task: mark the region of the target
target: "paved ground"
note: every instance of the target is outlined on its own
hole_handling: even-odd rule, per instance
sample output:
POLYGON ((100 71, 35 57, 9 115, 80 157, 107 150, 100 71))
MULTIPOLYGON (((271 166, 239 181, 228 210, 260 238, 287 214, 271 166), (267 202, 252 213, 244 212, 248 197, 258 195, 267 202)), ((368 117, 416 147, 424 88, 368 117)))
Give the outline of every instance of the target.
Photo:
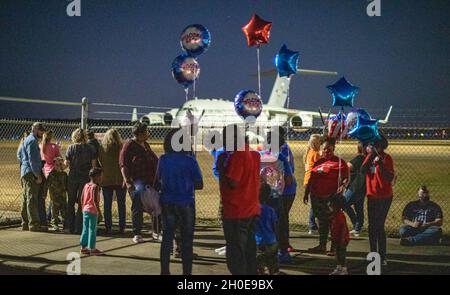
MULTIPOLYGON (((59 233, 39 233, 23 232, 17 227, 0 230, 0 274, 9 274, 65 273, 68 263, 66 259, 68 253, 79 250, 78 242, 79 236, 59 233)), ((131 233, 123 235, 103 236, 98 237, 98 247, 106 252, 108 256, 100 257, 81 257, 81 274, 127 274, 154 275, 159 274, 159 243, 151 242, 136 245, 131 242, 131 233)), ((388 239, 389 265, 383 269, 383 274, 450 274, 450 245, 433 246, 425 247, 403 247, 399 245, 397 239, 388 239)), ((228 274, 225 261, 225 257, 217 255, 213 250, 223 245, 223 239, 222 232, 217 227, 197 226, 194 244, 194 251, 200 255, 199 259, 194 261, 193 273, 219 275, 228 274)), ((293 232, 291 240, 293 246, 303 252, 293 252, 294 258, 292 265, 282 266, 282 270, 289 274, 327 274, 334 268, 334 259, 326 256, 305 253, 306 249, 313 246, 317 243, 317 237, 298 232, 293 232)), ((367 238, 358 238, 351 241, 348 250, 348 263, 350 274, 365 274, 366 268, 366 257, 368 250, 368 243, 367 238)), ((173 259, 171 265, 171 271, 175 274, 181 273, 181 259, 173 259)), ((149 235, 144 232, 144 238, 149 239, 149 235)))

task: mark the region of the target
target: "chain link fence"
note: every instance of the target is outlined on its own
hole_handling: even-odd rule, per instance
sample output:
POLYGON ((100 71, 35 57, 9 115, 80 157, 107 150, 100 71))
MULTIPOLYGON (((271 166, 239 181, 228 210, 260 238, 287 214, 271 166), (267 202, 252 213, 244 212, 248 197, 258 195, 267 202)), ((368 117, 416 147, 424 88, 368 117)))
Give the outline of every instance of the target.
MULTIPOLYGON (((382 128, 384 133, 388 136, 390 144, 387 152, 393 156, 397 178, 394 188, 394 199, 386 222, 386 226, 390 235, 395 237, 402 222, 401 214, 404 207, 409 202, 417 199, 417 192, 420 185, 427 185, 430 190, 432 199, 442 207, 445 216, 450 216, 450 205, 449 201, 450 187, 450 141, 448 137, 449 128, 411 127, 391 127, 382 128)), ((25 120, 10 120, 0 119, 0 170, 2 174, 0 181, 0 222, 11 222, 15 220, 20 220, 20 214, 22 199, 19 165, 16 155, 22 133, 30 129, 33 122, 25 120)), ((309 206, 302 204, 303 190, 302 184, 304 171, 303 156, 307 147, 307 141, 311 134, 322 132, 317 127, 303 130, 291 130, 289 137, 289 144, 294 154, 295 164, 295 175, 298 183, 297 196, 291 211, 291 223, 306 229, 308 221, 309 206)), ((197 218, 216 221, 218 217, 219 197, 219 189, 218 184, 212 173, 213 157, 204 149, 196 153, 204 178, 204 189, 196 192, 196 200, 197 218)), ((45 125, 54 131, 56 141, 61 145, 61 149, 63 156, 70 143, 70 138, 72 131, 80 126, 79 121, 44 121, 45 125)), ((124 140, 131 138, 132 123, 121 121, 90 121, 89 126, 99 137, 110 128, 114 128, 118 130, 124 140)), ((162 142, 170 127, 150 127, 151 136, 150 145, 158 156, 164 152, 162 142)), ((357 146, 356 141, 346 140, 336 146, 336 153, 349 162, 356 154, 357 146)), ((131 201, 127 198, 127 218, 130 223, 131 201)), ((446 234, 450 234, 450 224, 444 222, 443 230, 446 234)), ((113 216, 117 216, 117 208, 113 207, 113 216)))

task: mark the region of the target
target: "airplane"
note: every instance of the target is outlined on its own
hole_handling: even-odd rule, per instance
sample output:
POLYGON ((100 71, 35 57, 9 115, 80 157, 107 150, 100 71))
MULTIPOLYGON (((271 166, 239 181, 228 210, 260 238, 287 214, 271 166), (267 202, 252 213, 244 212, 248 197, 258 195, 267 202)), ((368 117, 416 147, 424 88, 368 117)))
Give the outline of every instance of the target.
MULTIPOLYGON (((171 109, 166 112, 151 112, 141 117, 140 121, 148 125, 179 127, 181 122, 185 121, 188 114, 194 116, 198 121, 198 128, 222 128, 230 124, 238 123, 242 123, 242 120, 235 111, 233 101, 221 99, 203 99, 195 98, 185 102, 180 108, 175 108, 171 109)), ((256 123, 265 124, 268 126, 288 126, 294 129, 299 128, 307 128, 317 126, 318 121, 324 123, 324 118, 320 112, 307 111, 298 109, 286 108, 286 105, 291 79, 277 75, 267 104, 263 104, 263 110, 260 116, 257 118, 256 123)), ((337 72, 300 69, 296 73, 303 75, 313 75, 338 76, 337 72)), ((391 106, 384 120, 378 120, 382 125, 387 123, 392 110, 391 106)), ((276 70, 271 70, 262 73, 262 76, 268 76, 276 74, 276 70)), ((132 120, 138 121, 137 109, 133 109, 132 120)))

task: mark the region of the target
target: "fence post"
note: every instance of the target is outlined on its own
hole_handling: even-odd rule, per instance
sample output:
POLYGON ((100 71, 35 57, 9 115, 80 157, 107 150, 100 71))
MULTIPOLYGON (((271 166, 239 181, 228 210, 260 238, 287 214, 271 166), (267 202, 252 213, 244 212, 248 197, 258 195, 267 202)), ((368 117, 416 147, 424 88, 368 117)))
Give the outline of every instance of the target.
POLYGON ((83 97, 82 100, 82 104, 81 121, 81 128, 85 130, 87 130, 88 110, 88 99, 87 97, 83 97))

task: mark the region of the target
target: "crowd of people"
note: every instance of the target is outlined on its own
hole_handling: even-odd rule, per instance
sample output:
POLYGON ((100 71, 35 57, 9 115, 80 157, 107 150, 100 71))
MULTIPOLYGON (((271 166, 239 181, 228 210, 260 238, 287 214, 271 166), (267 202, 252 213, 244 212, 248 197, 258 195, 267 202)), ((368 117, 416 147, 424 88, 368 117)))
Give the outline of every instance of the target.
MULTIPOLYGON (((112 210, 113 196, 116 196, 119 219, 119 234, 126 231, 126 194, 131 198, 131 219, 134 244, 144 242, 141 232, 143 227, 143 199, 150 194, 158 194, 162 213, 152 216, 152 239, 161 242, 160 256, 161 274, 170 274, 170 258, 175 240, 177 256, 182 258, 183 274, 192 274, 193 246, 195 223, 195 190, 203 189, 202 172, 193 151, 173 148, 174 137, 179 129, 172 129, 164 139, 164 154, 158 158, 148 143, 149 133, 147 125, 138 122, 132 129, 133 137, 124 143, 116 129, 108 129, 100 143, 94 133, 78 128, 72 134, 72 141, 63 158, 58 144, 54 142, 54 133, 39 122, 33 124, 31 133, 23 138, 17 151, 23 190, 22 229, 28 231, 47 231, 49 226, 56 231, 80 235, 80 253, 88 255, 106 255, 96 247, 96 236, 98 223, 103 219, 106 233, 113 233, 112 210), (47 193, 50 197, 47 209, 45 201, 47 193), (99 204, 103 196, 103 209, 99 204)), ((264 152, 273 154, 283 177, 283 190, 276 190, 261 179, 261 152, 251 148, 247 138, 237 124, 224 127, 221 139, 224 147, 210 151, 214 158, 213 173, 219 183, 220 204, 219 213, 224 235, 227 266, 231 274, 280 274, 280 264, 292 263, 289 227, 289 215, 297 190, 294 157, 287 141, 285 129, 280 127, 270 133, 268 139, 277 138, 276 153, 268 140, 264 152), (244 146, 238 148, 239 138, 245 138, 244 146), (233 128, 232 132, 226 132, 227 128, 233 128)), ((308 249, 309 253, 324 254, 336 257, 336 267, 332 274, 349 274, 346 265, 346 250, 351 234, 358 237, 364 227, 364 203, 367 198, 368 228, 370 251, 379 253, 383 265, 387 264, 385 223, 393 198, 393 184, 396 180, 393 158, 385 152, 389 143, 383 136, 372 144, 358 144, 356 156, 349 163, 335 154, 335 139, 312 134, 303 161, 305 165, 303 202, 311 205, 309 216, 309 233, 319 232, 318 246, 308 249), (348 216, 353 227, 349 232, 344 211, 348 216), (331 247, 326 248, 331 235, 331 247)), ((439 206, 430 200, 428 189, 423 185, 419 190, 419 200, 412 202, 405 207, 403 214, 404 225, 400 228, 401 244, 407 246, 439 242, 442 231, 443 214, 439 206)), ((192 144, 179 142, 184 147, 192 144)), ((182 141, 191 139, 182 137, 182 141)))

